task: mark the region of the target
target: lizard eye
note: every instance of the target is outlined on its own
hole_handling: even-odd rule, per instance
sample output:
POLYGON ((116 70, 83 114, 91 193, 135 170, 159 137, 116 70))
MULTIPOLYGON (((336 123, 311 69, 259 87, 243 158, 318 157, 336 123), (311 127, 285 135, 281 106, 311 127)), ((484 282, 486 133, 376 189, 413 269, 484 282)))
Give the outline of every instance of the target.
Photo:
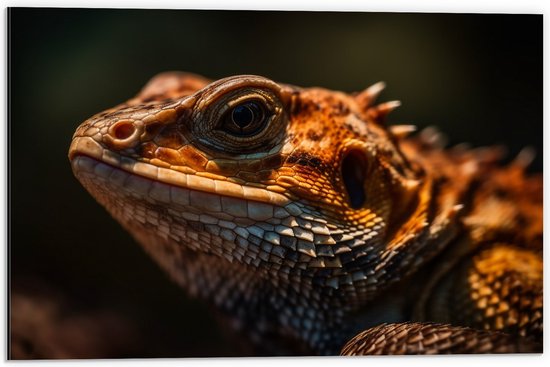
POLYGON ((213 83, 197 93, 189 118, 181 120, 182 131, 189 136, 190 141, 196 139, 207 149, 213 149, 230 155, 234 154, 238 155, 269 151, 283 141, 288 123, 288 117, 284 109, 290 103, 291 89, 285 89, 265 78, 254 76, 238 76, 229 78, 213 83))
POLYGON ((232 107, 226 112, 222 118, 221 128, 226 132, 232 135, 237 136, 246 137, 254 135, 263 130, 269 119, 264 106, 260 101, 253 101, 244 102, 232 107))

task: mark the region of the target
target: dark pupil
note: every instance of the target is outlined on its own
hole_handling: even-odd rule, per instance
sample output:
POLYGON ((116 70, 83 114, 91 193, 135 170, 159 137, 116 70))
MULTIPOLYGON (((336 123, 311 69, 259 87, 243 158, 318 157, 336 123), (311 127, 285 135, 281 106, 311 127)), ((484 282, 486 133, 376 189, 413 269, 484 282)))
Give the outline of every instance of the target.
POLYGON ((258 118, 260 114, 259 107, 254 103, 249 103, 241 105, 235 107, 232 112, 232 119, 235 124, 241 129, 245 128, 254 122, 258 118))
POLYGON ((232 107, 223 115, 222 119, 221 128, 226 132, 234 136, 249 137, 261 132, 268 122, 270 115, 268 115, 265 105, 260 101, 252 100, 248 100, 232 107))

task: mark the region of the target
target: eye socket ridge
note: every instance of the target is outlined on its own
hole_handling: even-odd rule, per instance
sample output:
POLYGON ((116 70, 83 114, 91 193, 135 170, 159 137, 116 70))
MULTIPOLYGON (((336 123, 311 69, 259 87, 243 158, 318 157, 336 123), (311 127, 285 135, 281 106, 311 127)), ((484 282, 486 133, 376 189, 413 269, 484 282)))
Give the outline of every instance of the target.
POLYGON ((223 114, 220 120, 219 129, 235 137, 251 137, 263 131, 271 119, 273 113, 267 106, 265 101, 259 98, 250 98, 232 103, 223 114))

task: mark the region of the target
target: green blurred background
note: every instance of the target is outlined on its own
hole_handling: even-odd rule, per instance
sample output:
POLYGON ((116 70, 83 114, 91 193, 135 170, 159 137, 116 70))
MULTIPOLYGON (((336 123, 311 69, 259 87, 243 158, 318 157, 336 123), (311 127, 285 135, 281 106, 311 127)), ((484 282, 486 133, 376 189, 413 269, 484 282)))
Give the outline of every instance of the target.
POLYGON ((46 9, 9 9, 10 122, 11 280, 36 279, 61 291, 78 307, 87 310, 110 308, 135 324, 140 338, 131 357, 228 356, 238 353, 202 303, 190 299, 170 281, 106 212, 89 196, 72 175, 66 152, 74 129, 87 117, 132 97, 149 78, 160 71, 181 70, 194 72, 214 79, 236 74, 259 74, 283 82, 304 86, 319 86, 352 92, 383 79, 388 85, 381 100, 400 99, 404 105, 389 117, 391 123, 414 123, 421 127, 435 124, 449 136, 450 143, 470 142, 473 146, 506 144, 512 157, 528 144, 538 152, 532 170, 542 171, 542 15, 530 15, 278 12, 46 9))

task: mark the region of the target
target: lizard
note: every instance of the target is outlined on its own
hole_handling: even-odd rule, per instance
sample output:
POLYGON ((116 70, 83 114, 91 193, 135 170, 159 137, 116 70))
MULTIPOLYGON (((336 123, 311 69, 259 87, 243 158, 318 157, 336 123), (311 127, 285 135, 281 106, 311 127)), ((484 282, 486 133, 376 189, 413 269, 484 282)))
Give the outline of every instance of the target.
POLYGON ((399 101, 376 102, 385 85, 381 82, 353 94, 316 87, 303 88, 252 75, 233 76, 214 81, 186 72, 165 72, 153 77, 133 99, 90 117, 75 130, 68 154, 74 175, 87 190, 189 295, 213 305, 233 331, 247 339, 257 353, 269 355, 329 355, 533 352, 542 351, 542 176, 525 173, 533 154, 525 149, 510 163, 502 164, 502 151, 498 147, 472 148, 459 145, 446 149, 438 132, 428 128, 417 134, 413 125, 387 125, 387 115, 399 105, 399 101))

